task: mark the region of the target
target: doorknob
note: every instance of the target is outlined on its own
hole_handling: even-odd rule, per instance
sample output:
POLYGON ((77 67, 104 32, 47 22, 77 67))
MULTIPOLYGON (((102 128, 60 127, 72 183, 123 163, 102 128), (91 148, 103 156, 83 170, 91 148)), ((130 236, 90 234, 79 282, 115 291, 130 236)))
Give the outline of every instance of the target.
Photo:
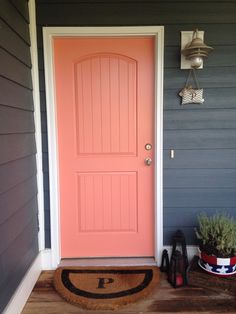
POLYGON ((152 162, 152 159, 149 157, 147 157, 147 159, 146 157, 144 161, 147 166, 150 166, 152 162))

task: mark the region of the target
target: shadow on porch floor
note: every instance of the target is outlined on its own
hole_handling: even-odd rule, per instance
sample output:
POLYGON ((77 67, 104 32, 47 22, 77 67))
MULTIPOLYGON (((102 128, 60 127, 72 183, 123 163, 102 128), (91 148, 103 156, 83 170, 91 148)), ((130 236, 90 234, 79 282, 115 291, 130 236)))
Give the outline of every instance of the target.
POLYGON ((202 289, 194 286, 175 289, 171 287, 165 279, 165 275, 161 274, 161 279, 160 284, 156 287, 155 291, 146 298, 140 301, 122 308, 118 311, 88 311, 72 305, 63 300, 55 291, 52 284, 53 271, 44 271, 38 280, 22 313, 23 314, 37 314, 41 313, 48 314, 72 314, 76 313, 99 314, 109 314, 113 313, 138 314, 147 313, 151 314, 156 313, 187 313, 191 314, 202 313, 236 313, 236 297, 225 293, 221 293, 208 289, 202 289))

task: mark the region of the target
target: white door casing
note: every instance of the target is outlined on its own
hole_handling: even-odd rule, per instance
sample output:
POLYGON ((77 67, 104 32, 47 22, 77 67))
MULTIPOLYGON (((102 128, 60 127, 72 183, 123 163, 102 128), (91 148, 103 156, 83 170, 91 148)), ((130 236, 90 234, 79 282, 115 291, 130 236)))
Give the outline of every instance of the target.
POLYGON ((155 189, 155 210, 155 259, 159 265, 163 246, 163 177, 163 159, 162 155, 163 149, 163 80, 164 58, 164 26, 144 26, 140 27, 50 27, 43 27, 44 52, 45 74, 47 113, 48 135, 49 171, 50 200, 51 230, 51 251, 52 267, 56 268, 61 260, 60 247, 60 217, 59 188, 59 173, 58 156, 57 133, 55 94, 54 66, 53 57, 53 38, 57 37, 100 36, 155 36, 155 130, 155 189))

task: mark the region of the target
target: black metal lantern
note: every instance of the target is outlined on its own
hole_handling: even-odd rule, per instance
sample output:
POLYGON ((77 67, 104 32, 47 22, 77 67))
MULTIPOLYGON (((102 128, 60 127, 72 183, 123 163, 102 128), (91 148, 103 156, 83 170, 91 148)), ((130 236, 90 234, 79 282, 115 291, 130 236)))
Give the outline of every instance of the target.
POLYGON ((168 251, 165 249, 164 251, 163 249, 162 258, 160 269, 161 272, 165 272, 168 273, 169 271, 169 260, 168 251))
POLYGON ((187 253, 186 242, 184 234, 181 230, 177 230, 173 237, 172 242, 173 242, 172 249, 172 256, 175 251, 176 251, 178 247, 180 247, 182 252, 181 252, 184 258, 185 266, 187 270, 188 264, 188 260, 187 253))
POLYGON ((173 244, 172 249, 172 253, 170 263, 168 278, 168 280, 172 285, 175 288, 183 286, 187 284, 187 275, 188 261, 186 245, 185 237, 182 231, 181 230, 177 230, 177 231, 174 235, 172 240, 173 244), (181 251, 179 249, 180 247, 181 251))
POLYGON ((172 285, 175 289, 176 288, 183 286, 187 284, 187 280, 186 269, 184 258, 182 254, 177 250, 175 250, 171 258, 170 267, 168 276, 168 280, 172 285))

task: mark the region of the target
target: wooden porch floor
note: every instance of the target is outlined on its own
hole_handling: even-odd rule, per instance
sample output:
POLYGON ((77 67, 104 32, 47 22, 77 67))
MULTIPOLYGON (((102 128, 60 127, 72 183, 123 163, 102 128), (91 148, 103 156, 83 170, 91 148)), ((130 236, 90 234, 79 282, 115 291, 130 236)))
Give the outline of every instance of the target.
POLYGON ((72 314, 76 313, 93 314, 109 314, 114 313, 137 314, 150 313, 148 314, 159 313, 188 313, 192 314, 201 313, 236 313, 236 297, 225 293, 221 293, 211 290, 207 290, 196 287, 187 287, 175 289, 170 286, 166 280, 164 275, 161 273, 161 281, 151 295, 145 299, 134 304, 122 308, 118 311, 88 311, 72 305, 63 300, 54 290, 52 283, 53 273, 52 271, 46 271, 41 274, 22 313, 25 314, 37 314, 41 313, 48 314, 72 314))

